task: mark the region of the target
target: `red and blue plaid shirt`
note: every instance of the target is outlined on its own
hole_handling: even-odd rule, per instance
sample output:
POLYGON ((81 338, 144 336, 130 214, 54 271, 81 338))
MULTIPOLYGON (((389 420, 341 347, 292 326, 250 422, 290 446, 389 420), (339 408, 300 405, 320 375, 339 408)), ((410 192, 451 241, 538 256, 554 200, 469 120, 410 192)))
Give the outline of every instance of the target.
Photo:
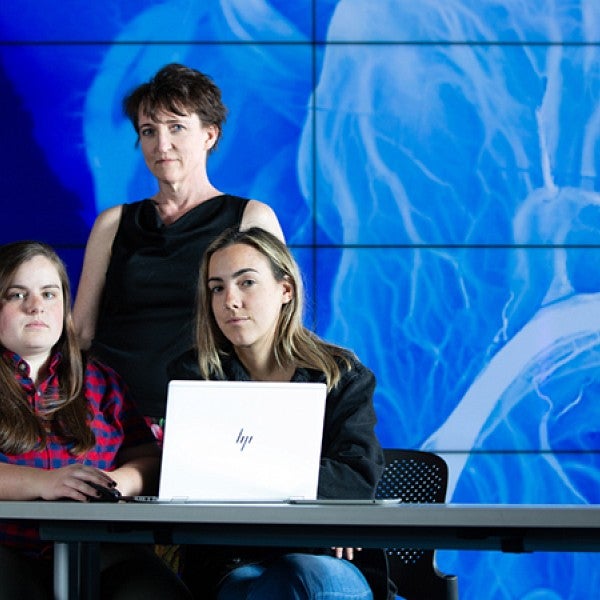
MULTIPOLYGON (((74 463, 89 465, 107 471, 113 470, 119 465, 118 455, 119 449, 156 442, 149 426, 133 404, 122 379, 111 368, 90 359, 86 366, 84 386, 90 412, 89 423, 96 438, 95 446, 83 454, 74 456, 69 451, 72 446, 49 430, 44 448, 13 455, 0 453, 0 462, 46 469, 54 469, 74 463)), ((30 378, 28 364, 15 353, 6 350, 1 357, 14 368, 15 377, 26 394, 29 403, 35 413, 43 412, 44 404, 56 398, 58 389, 58 376, 55 370, 61 359, 59 353, 50 360, 48 377, 37 388, 30 378)), ((21 522, 0 522, 0 543, 17 548, 30 555, 43 555, 50 546, 40 541, 37 527, 21 522)))

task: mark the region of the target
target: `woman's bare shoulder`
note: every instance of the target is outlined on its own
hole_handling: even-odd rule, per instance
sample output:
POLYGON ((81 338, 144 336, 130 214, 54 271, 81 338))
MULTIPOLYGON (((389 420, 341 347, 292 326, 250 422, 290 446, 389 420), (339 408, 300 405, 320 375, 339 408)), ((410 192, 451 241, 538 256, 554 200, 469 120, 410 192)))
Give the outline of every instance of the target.
POLYGON ((251 199, 248 203, 244 212, 241 224, 241 229, 248 229, 251 227, 260 227, 270 232, 283 241, 285 241, 284 235, 276 213, 268 204, 257 200, 251 199))

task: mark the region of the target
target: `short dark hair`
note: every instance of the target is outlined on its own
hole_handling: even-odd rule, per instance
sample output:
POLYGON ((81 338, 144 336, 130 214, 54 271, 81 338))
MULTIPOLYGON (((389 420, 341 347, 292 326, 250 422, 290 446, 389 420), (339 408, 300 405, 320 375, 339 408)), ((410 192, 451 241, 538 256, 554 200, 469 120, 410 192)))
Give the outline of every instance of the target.
POLYGON ((195 69, 176 63, 171 63, 163 67, 147 82, 140 85, 123 99, 123 108, 125 115, 130 119, 139 137, 139 125, 138 120, 140 108, 153 119, 157 111, 162 110, 182 116, 196 113, 203 125, 213 125, 218 129, 217 140, 211 150, 216 148, 222 133, 222 127, 227 117, 227 109, 222 101, 220 89, 209 76, 195 69))

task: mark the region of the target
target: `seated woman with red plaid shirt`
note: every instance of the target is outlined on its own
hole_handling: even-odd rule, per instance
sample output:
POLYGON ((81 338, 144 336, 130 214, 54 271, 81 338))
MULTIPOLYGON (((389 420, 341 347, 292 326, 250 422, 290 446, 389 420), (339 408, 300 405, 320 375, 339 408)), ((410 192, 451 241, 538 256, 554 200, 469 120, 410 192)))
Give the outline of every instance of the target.
MULTIPOLYGON (((51 247, 37 242, 15 242, 0 247, 0 500, 68 500, 86 502, 100 494, 94 485, 117 490, 126 495, 154 493, 159 469, 160 452, 145 421, 134 407, 119 376, 109 368, 82 355, 76 340, 71 315, 69 282, 64 265, 51 247)), ((18 522, 1 522, 0 527, 0 599, 52 599, 52 546, 40 540, 37 528, 18 522)), ((105 598, 190 598, 189 593, 178 579, 148 547, 105 544, 101 550, 102 568, 100 597, 105 598)))

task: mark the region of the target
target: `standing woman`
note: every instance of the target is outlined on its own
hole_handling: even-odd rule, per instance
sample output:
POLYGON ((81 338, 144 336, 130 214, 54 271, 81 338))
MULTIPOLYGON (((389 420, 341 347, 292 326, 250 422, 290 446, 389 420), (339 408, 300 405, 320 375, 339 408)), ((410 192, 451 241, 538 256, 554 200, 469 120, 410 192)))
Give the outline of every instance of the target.
MULTIPOLYGON (((326 342, 303 326, 303 287, 298 267, 285 243, 260 227, 242 231, 234 228, 225 232, 206 250, 199 274, 196 334, 196 349, 187 352, 168 368, 172 379, 203 379, 312 382, 325 382, 328 390, 326 404, 318 488, 319 498, 372 499, 383 468, 382 451, 374 430, 376 422, 373 400, 375 377, 350 351, 326 342)), ((183 578, 198 597, 222 600, 269 599, 285 600, 334 597, 340 600, 394 597, 388 588, 387 565, 383 551, 360 551, 350 548, 304 550, 299 549, 213 548, 187 547, 183 578)))
POLYGON ((226 114, 219 89, 210 78, 198 71, 179 64, 169 64, 159 70, 150 81, 139 86, 123 100, 124 111, 134 126, 147 167, 157 180, 158 192, 151 198, 110 208, 98 215, 89 237, 74 309, 75 326, 82 346, 118 371, 128 383, 143 414, 158 420, 164 417, 167 386, 166 364, 192 346, 197 266, 208 244, 226 228, 261 226, 283 239, 281 228, 273 210, 264 203, 223 194, 209 180, 206 167, 207 157, 217 146, 226 114))
MULTIPOLYGON (((0 500, 68 500, 85 502, 100 495, 97 487, 115 489, 125 494, 155 493, 160 461, 159 449, 150 429, 129 398, 120 378, 113 370, 81 355, 72 323, 69 282, 63 263, 49 246, 36 242, 17 242, 0 247, 0 500)), ((2 522, 0 526, 0 600, 52 599, 52 544, 40 540, 37 528, 23 522, 2 522)), ((101 597, 109 599, 146 598, 189 598, 189 592, 160 559, 143 546, 101 544, 101 597)))

